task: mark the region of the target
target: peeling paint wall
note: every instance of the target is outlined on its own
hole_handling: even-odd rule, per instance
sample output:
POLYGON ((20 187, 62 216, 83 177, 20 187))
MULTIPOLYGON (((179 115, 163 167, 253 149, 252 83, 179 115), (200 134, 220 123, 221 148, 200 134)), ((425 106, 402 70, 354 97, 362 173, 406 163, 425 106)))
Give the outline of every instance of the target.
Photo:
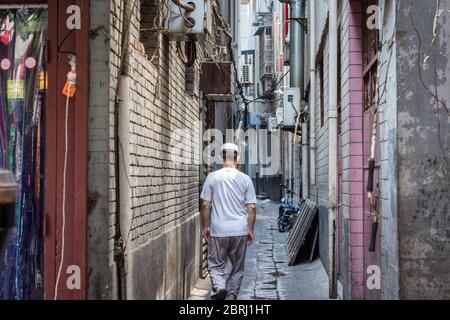
POLYGON ((398 1, 397 16, 397 30, 398 138, 398 215, 400 299, 415 299, 426 298, 431 299, 450 298, 450 277, 448 260, 450 249, 450 217, 449 213, 450 185, 450 117, 442 104, 435 100, 436 93, 446 105, 449 100, 449 62, 448 32, 450 28, 450 0, 440 1, 441 8, 435 20, 435 1, 410 1, 398 1), (433 20, 437 21, 436 38, 433 43, 433 20))

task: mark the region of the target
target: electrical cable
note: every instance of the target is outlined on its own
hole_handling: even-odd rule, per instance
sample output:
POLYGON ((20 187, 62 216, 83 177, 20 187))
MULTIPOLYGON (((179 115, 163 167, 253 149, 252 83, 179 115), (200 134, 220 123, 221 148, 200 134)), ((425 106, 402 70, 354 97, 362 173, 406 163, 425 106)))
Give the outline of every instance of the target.
POLYGON ((181 46, 181 42, 177 42, 176 46, 178 55, 183 64, 187 67, 191 67, 195 62, 197 58, 197 55, 196 42, 192 40, 191 41, 185 42, 184 46, 185 48, 183 53, 181 46))
MULTIPOLYGON (((410 0, 409 11, 409 17, 414 30, 418 38, 418 57, 417 61, 419 73, 419 78, 420 82, 423 87, 428 93, 431 96, 439 102, 439 103, 446 112, 449 117, 450 115, 450 110, 444 101, 432 92, 426 84, 423 78, 422 69, 421 58, 422 54, 421 51, 423 43, 419 32, 414 19, 412 9, 414 0, 410 0)), ((434 42, 433 38, 431 46, 433 46, 434 42)))
MULTIPOLYGON (((65 133, 64 156, 63 180, 62 199, 62 215, 61 246, 61 258, 58 270, 55 286, 55 291, 54 300, 57 300, 58 294, 58 288, 64 262, 65 250, 65 237, 66 215, 66 185, 67 173, 68 151, 68 113, 72 87, 77 83, 74 77, 69 73, 67 77, 69 83, 68 86, 68 90, 65 107, 65 123, 64 127, 65 133)), ((76 70, 75 69, 74 59, 71 61, 72 71, 76 70)))
MULTIPOLYGON (((290 70, 287 70, 289 71, 285 72, 278 82, 276 83, 272 89, 268 91, 264 94, 252 100, 246 102, 250 104, 251 103, 259 101, 257 100, 262 100, 266 101, 268 100, 267 97, 274 93, 279 85, 285 77, 289 74, 290 70)), ((273 102, 281 100, 282 99, 277 99, 273 100, 270 100, 270 102, 273 102)))
POLYGON ((187 58, 185 53, 183 51, 182 53, 181 46, 181 42, 177 42, 176 45, 177 53, 179 58, 182 62, 182 63, 186 65, 188 62, 188 58, 187 58))
MULTIPOLYGON (((294 109, 297 114, 297 116, 296 120, 294 133, 293 140, 293 145, 295 146, 297 142, 297 136, 298 128, 300 120, 300 118, 302 114, 301 112, 298 112, 294 109)), ((291 101, 292 108, 293 106, 294 108, 293 104, 291 101)))
MULTIPOLYGON (((59 43, 58 42, 57 49, 58 53, 69 54, 75 55, 77 53, 70 51, 65 51, 61 50, 61 48, 62 46, 69 37, 75 30, 76 29, 70 29, 59 43)), ((83 1, 81 0, 80 9, 80 15, 83 15, 83 1)))
POLYGON ((275 91, 277 88, 280 83, 281 85, 282 80, 290 73, 290 69, 287 71, 286 71, 276 84, 274 86, 272 90, 275 91))

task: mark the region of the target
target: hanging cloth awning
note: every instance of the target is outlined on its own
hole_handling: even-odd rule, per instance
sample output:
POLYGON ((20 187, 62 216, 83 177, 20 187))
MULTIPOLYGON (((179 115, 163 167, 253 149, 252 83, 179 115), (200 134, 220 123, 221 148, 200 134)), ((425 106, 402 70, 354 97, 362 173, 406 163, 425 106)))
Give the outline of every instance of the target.
POLYGON ((258 27, 258 28, 254 34, 254 36, 258 36, 262 34, 266 28, 271 27, 269 26, 262 26, 258 27))

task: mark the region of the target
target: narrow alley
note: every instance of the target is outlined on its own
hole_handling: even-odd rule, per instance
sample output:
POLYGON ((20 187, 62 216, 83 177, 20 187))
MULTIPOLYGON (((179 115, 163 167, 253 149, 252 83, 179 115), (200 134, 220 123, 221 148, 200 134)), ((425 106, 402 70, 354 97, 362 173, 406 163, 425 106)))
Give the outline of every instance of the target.
POLYGON ((0 300, 205 300, 275 301, 280 300, 383 300, 450 299, 450 37, 450 0, 4 0, 0 0, 0 300), (293 263, 313 254, 315 259, 293 263))
MULTIPOLYGON (((293 266, 288 266, 288 259, 286 251, 286 240, 288 233, 279 233, 277 222, 279 204, 268 200, 258 200, 257 213, 257 221, 255 225, 255 242, 247 250, 244 276, 240 293, 238 297, 239 300, 328 300, 328 277, 320 259, 316 257, 312 263, 307 262, 299 263, 293 266)), ((209 300, 211 286, 210 278, 198 282, 191 293, 190 299, 197 300, 209 300)))

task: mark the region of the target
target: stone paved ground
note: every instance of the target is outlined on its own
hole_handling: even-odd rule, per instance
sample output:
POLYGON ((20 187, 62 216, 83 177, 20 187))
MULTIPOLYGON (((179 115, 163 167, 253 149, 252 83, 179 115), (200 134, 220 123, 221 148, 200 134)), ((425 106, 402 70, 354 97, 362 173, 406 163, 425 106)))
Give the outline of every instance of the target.
POLYGON ((287 255, 285 247, 287 233, 279 233, 277 227, 278 203, 263 201, 258 204, 257 221, 255 228, 255 243, 248 250, 246 260, 245 273, 239 297, 239 299, 246 300, 278 299, 283 300, 307 300, 328 299, 328 278, 325 270, 320 260, 316 259, 313 263, 304 263, 289 267, 287 264, 287 255))
MULTIPOLYGON (((257 220, 255 228, 255 243, 249 247, 247 253, 244 278, 238 300, 313 300, 328 299, 328 278, 325 270, 320 260, 316 259, 313 263, 304 263, 293 266, 288 266, 285 245, 287 234, 278 232, 276 221, 279 203, 261 201, 258 205, 257 214, 257 220)), ((190 299, 199 300, 209 299, 210 282, 208 278, 204 280, 200 280, 193 291, 190 299)))

